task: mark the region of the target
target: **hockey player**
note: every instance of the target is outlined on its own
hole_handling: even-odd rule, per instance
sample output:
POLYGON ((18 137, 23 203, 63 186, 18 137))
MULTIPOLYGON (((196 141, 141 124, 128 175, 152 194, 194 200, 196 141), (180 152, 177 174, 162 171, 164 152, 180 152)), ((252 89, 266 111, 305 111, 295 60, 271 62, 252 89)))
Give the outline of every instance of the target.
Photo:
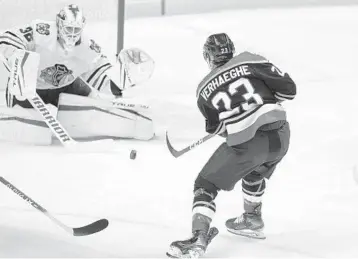
POLYGON ((296 91, 296 85, 287 73, 284 73, 264 57, 248 52, 243 52, 235 56, 235 47, 228 35, 224 33, 210 35, 204 44, 203 55, 210 68, 210 72, 200 83, 197 90, 197 101, 198 107, 205 119, 207 132, 221 135, 227 139, 221 144, 202 169, 195 180, 192 216, 192 237, 186 240, 173 242, 167 254, 171 257, 182 258, 198 257, 204 254, 210 241, 219 231, 215 228, 210 226, 216 210, 214 201, 220 190, 229 191, 233 189, 238 181, 242 180, 242 187, 244 202, 244 213, 240 216, 226 220, 226 227, 229 232, 247 237, 265 239, 263 232, 264 224, 261 213, 262 199, 265 189, 265 178, 269 179, 278 164, 283 158, 288 150, 290 134, 289 124, 286 119, 286 112, 281 105, 282 101, 295 99, 296 91))
MULTIPOLYGON (((137 48, 126 49, 117 55, 118 64, 112 64, 102 52, 100 46, 86 35, 84 29, 86 21, 82 11, 77 5, 70 4, 62 8, 56 17, 56 21, 49 21, 35 20, 26 26, 5 31, 0 37, 0 54, 7 59, 7 63, 11 66, 17 52, 24 50, 39 53, 40 57, 40 64, 38 69, 37 92, 44 102, 59 107, 60 120, 66 120, 62 123, 73 125, 73 121, 80 122, 88 120, 88 112, 84 115, 77 110, 76 121, 72 112, 68 113, 69 102, 81 103, 85 106, 91 105, 97 108, 98 104, 94 99, 100 99, 103 105, 103 99, 109 99, 104 107, 111 107, 114 99, 122 96, 122 91, 128 88, 146 81, 152 74, 154 67, 154 62, 145 52, 137 48), (65 106, 66 112, 60 108, 65 106), (86 117, 81 121, 81 116, 86 117)), ((124 109, 119 110, 117 105, 115 113, 119 112, 115 125, 120 127, 119 131, 114 133, 114 137, 120 137, 144 139, 151 139, 154 135, 152 121, 148 116, 138 116, 135 110, 125 114, 124 109), (136 123, 140 123, 140 119, 144 121, 145 126, 141 125, 141 129, 144 133, 135 134, 136 123), (125 119, 118 123, 120 116, 125 119)), ((17 107, 32 108, 31 104, 26 99, 14 96, 10 89, 6 89, 6 101, 9 108, 17 107)), ((102 122, 109 112, 101 114, 90 118, 102 122)), ((113 125, 100 124, 96 130, 102 126, 108 128, 113 125)), ((108 135, 108 132, 100 130, 99 135, 108 135)), ((77 129, 86 126, 75 125, 77 129)), ((26 118, 27 120, 29 112, 25 112, 26 118)), ((121 103, 126 101, 121 99, 121 103)))

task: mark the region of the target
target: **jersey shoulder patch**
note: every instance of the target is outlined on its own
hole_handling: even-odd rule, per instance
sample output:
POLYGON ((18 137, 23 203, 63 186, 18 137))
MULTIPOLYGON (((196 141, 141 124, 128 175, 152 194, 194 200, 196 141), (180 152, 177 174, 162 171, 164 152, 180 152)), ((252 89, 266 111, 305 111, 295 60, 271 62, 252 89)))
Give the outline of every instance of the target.
POLYGON ((36 32, 42 35, 49 35, 50 33, 50 25, 46 23, 37 23, 36 26, 36 32))
POLYGON ((46 36, 50 36, 48 35, 52 34, 56 33, 56 27, 55 22, 42 20, 34 20, 32 24, 33 29, 34 29, 36 34, 46 36))
POLYGON ((92 39, 90 39, 89 45, 90 49, 96 52, 97 53, 101 53, 101 47, 92 39))

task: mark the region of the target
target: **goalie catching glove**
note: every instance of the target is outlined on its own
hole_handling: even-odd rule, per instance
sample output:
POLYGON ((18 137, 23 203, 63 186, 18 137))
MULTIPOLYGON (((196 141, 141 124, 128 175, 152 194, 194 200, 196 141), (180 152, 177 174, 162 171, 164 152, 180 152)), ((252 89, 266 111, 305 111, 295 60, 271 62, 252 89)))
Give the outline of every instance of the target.
POLYGON ((128 49, 124 49, 119 53, 117 55, 117 63, 119 67, 120 74, 118 76, 118 70, 115 65, 109 72, 109 76, 114 83, 122 90, 129 88, 142 83, 148 80, 152 76, 155 67, 155 63, 153 59, 144 51, 138 48, 130 48, 128 49))

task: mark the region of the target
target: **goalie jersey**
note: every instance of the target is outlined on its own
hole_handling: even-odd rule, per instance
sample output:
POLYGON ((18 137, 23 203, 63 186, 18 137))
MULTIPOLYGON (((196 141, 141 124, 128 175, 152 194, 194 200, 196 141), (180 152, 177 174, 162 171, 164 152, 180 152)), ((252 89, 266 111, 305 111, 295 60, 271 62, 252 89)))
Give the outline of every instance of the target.
POLYGON ((205 77, 199 85, 197 91, 197 105, 202 114, 205 117, 207 133, 224 134, 228 145, 233 146, 243 143, 251 139, 259 128, 265 125, 286 120, 286 112, 280 103, 285 100, 293 100, 296 94, 296 86, 294 82, 288 74, 281 71, 270 62, 263 57, 249 52, 243 52, 233 58, 224 65, 213 70, 205 77))
POLYGON ((22 49, 39 53, 41 58, 38 71, 37 88, 42 90, 60 88, 68 85, 74 82, 76 78, 80 76, 85 80, 94 88, 104 93, 111 94, 117 96, 121 94, 121 89, 124 89, 126 79, 124 71, 121 66, 121 77, 120 82, 116 81, 117 85, 109 78, 108 73, 112 66, 108 60, 101 52, 100 46, 93 40, 88 38, 83 31, 80 41, 76 45, 73 50, 69 51, 65 50, 57 40, 57 30, 56 23, 47 21, 35 20, 30 25, 5 31, 0 37, 0 51, 11 63, 11 57, 15 49, 22 49))

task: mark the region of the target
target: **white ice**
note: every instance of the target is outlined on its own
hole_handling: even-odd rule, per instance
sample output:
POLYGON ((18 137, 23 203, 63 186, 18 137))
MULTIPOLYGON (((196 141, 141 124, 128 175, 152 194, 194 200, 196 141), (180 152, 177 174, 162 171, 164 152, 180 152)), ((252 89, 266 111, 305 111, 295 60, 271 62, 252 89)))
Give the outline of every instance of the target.
MULTIPOLYGON (((358 133, 357 128, 358 87, 356 83, 358 52, 358 7, 329 7, 321 8, 277 9, 234 11, 210 14, 126 20, 125 45, 141 47, 152 55, 156 62, 156 70, 151 81, 144 86, 131 89, 128 94, 146 100, 153 107, 157 138, 151 142, 121 141, 116 144, 118 148, 135 149, 139 152, 136 160, 130 160, 128 151, 105 153, 68 153, 61 147, 32 147, 1 143, 1 175, 42 205, 56 217, 70 226, 81 226, 100 218, 109 218, 110 226, 102 232, 88 237, 73 237, 68 235, 4 186, 0 186, 0 257, 164 257, 169 244, 175 240, 189 237, 190 233, 193 182, 198 172, 215 149, 223 140, 219 137, 211 140, 178 159, 173 158, 167 150, 164 141, 164 133, 167 128, 174 146, 178 148, 184 147, 205 134, 203 121, 196 107, 195 92, 197 84, 208 70, 202 58, 202 45, 209 33, 226 32, 235 40, 237 52, 248 50, 262 54, 291 75, 297 83, 298 93, 296 100, 286 104, 292 132, 290 151, 268 184, 263 210, 267 237, 265 241, 250 240, 229 234, 224 227, 225 219, 242 214, 242 203, 240 183, 234 191, 220 193, 216 201, 218 210, 214 222, 221 232, 208 249, 207 257, 261 258, 266 257, 313 257, 317 258, 358 257, 358 183, 354 181, 354 167, 357 162, 358 133)), ((109 53, 114 53, 116 44, 116 28, 114 23, 90 23, 87 28, 109 53)))

